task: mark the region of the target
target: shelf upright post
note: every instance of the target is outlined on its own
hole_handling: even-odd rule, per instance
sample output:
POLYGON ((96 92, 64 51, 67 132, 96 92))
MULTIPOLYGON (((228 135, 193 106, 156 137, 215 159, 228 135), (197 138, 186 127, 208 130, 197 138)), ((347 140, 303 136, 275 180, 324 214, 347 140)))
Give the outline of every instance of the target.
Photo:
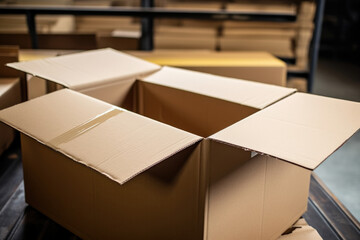
POLYGON ((313 89, 314 79, 317 66, 319 50, 321 34, 322 26, 324 11, 325 4, 325 0, 317 0, 316 3, 316 10, 314 22, 315 23, 313 37, 311 43, 310 58, 309 75, 308 79, 307 88, 308 92, 311 93, 313 89))
MULTIPOLYGON (((154 37, 153 30, 153 17, 148 17, 150 16, 146 17, 143 17, 141 20, 141 30, 140 49, 142 50, 149 51, 153 50, 153 35, 154 37)), ((154 5, 154 1, 152 0, 141 0, 141 6, 144 8, 152 8, 154 5)))
POLYGON ((31 39, 31 46, 33 49, 37 49, 38 47, 38 42, 36 29, 35 14, 30 10, 28 10, 26 14, 27 25, 29 34, 31 39))

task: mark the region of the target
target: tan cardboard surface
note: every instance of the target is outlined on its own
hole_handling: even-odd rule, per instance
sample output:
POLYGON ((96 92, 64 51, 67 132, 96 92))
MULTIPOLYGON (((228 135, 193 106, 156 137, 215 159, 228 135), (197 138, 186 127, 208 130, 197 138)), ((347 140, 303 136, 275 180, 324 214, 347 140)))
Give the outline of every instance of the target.
POLYGON ((216 36, 210 37, 206 35, 201 37, 197 36, 179 35, 172 36, 164 35, 155 35, 154 40, 154 49, 197 49, 216 50, 217 40, 216 36))
POLYGON ((272 3, 270 2, 269 4, 261 3, 229 3, 226 5, 226 9, 230 11, 240 11, 259 13, 277 13, 282 14, 280 13, 287 14, 291 14, 295 15, 297 9, 295 4, 290 2, 291 3, 272 3))
MULTIPOLYGON (((11 106, 17 104, 21 102, 21 96, 19 79, 17 78, 0 78, 0 110, 11 106)), ((2 152, 6 150, 14 139, 14 130, 3 123, 0 122, 0 154, 1 156, 2 152)))
POLYGON ((302 93, 296 93, 281 101, 211 136, 211 138, 276 157, 310 169, 314 169, 323 161, 336 150, 360 128, 360 103, 324 97, 302 93))
POLYGON ((296 90, 287 88, 259 83, 249 81, 217 76, 209 74, 169 67, 163 67, 161 70, 147 77, 143 78, 143 81, 179 89, 221 99, 232 102, 260 109, 264 108, 273 103, 293 93, 296 90))
POLYGON ((31 138, 21 134, 26 201, 32 206, 83 239, 172 239, 176 240, 191 239, 202 239, 202 214, 199 198, 199 146, 194 151, 194 146, 175 154, 166 160, 134 178, 124 185, 120 185, 96 171, 74 161, 31 138))
POLYGON ((0 113, 0 119, 13 127, 81 163, 88 166, 122 184, 139 173, 156 164, 180 150, 202 139, 196 136, 130 112, 113 107, 105 103, 70 90, 61 90, 45 96, 5 110, 0 113), (141 152, 137 147, 141 145, 141 152), (57 112, 61 112, 61 118, 57 112), (102 148, 98 148, 101 144, 102 148))
POLYGON ((265 155, 258 155, 250 160, 250 152, 244 151, 228 144, 224 144, 214 141, 210 141, 209 175, 209 188, 207 198, 207 217, 205 221, 207 228, 207 239, 212 240, 220 239, 237 240, 241 235, 241 239, 265 239, 263 240, 275 239, 279 236, 301 216, 306 210, 309 184, 311 171, 265 155))
POLYGON ((282 86, 286 86, 286 64, 269 53, 265 52, 259 52, 255 51, 251 52, 244 51, 232 52, 219 52, 207 50, 156 50, 151 52, 137 51, 130 51, 129 54, 136 56, 156 64, 182 68, 190 70, 208 73, 227 77, 231 77, 239 79, 243 79, 282 86))
POLYGON ((305 219, 301 218, 303 219, 299 219, 292 227, 295 228, 291 233, 282 235, 282 236, 277 239, 279 240, 322 240, 321 236, 319 235, 317 231, 306 223, 305 219))
POLYGON ((8 66, 57 83, 72 89, 82 89, 104 83, 107 83, 121 80, 153 72, 159 69, 159 66, 111 49, 101 49, 57 57, 56 57, 25 62, 14 63, 8 64, 8 66))
POLYGON ((151 52, 135 51, 129 51, 128 53, 159 65, 168 65, 178 67, 214 67, 218 66, 225 67, 225 66, 230 67, 282 67, 286 66, 285 63, 272 55, 266 52, 255 51, 221 52, 206 50, 156 50, 151 52))

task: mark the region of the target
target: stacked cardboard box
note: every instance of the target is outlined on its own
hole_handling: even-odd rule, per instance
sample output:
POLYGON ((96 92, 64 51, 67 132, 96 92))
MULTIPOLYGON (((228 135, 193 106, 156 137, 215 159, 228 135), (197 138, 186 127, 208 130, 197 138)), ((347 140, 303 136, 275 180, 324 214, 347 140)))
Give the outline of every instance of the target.
POLYGON ((286 64, 282 61, 270 54, 265 52, 248 52, 244 51, 240 52, 227 52, 191 50, 187 51, 183 50, 159 50, 150 52, 132 51, 128 53, 143 59, 160 65, 164 65, 176 67, 223 76, 260 82, 282 86, 286 86, 286 64))
POLYGON ((360 107, 358 103, 299 93, 292 89, 223 77, 170 67, 163 67, 111 50, 99 50, 30 62, 14 63, 9 66, 25 71, 74 90, 62 89, 0 112, 0 120, 21 131, 26 202, 83 238, 120 239, 276 239, 300 217, 306 209, 311 170, 317 166, 359 129, 360 107), (112 105, 82 94, 77 91, 103 99, 118 106, 112 105), (339 122, 344 126, 339 129, 339 122))
MULTIPOLYGON (((13 46, 0 46, 0 110, 10 107, 21 102, 20 79, 21 74, 13 69, 6 67, 5 64, 11 62, 18 61, 18 48, 13 46)), ((9 127, 2 123, 0 123, 0 155, 8 148, 14 139, 15 133, 13 129, 9 127)))
MULTIPOLYGON (((154 39, 154 49, 202 49, 213 50, 217 49, 217 42, 219 22, 217 21, 205 21, 180 19, 178 20, 157 20, 156 23, 154 39)), ((161 5, 166 9, 187 10, 219 10, 222 8, 222 4, 218 2, 177 2, 167 1, 161 5)))
POLYGON ((186 27, 159 26, 155 28, 154 45, 154 49, 200 49, 215 50, 217 43, 217 30, 213 28, 186 27))

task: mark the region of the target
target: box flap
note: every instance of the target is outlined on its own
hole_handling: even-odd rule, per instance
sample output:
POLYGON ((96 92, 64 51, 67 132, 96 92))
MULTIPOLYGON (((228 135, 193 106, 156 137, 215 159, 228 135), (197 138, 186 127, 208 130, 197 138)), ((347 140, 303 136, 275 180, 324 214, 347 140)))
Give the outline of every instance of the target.
POLYGON ((161 70, 149 76, 142 78, 143 81, 179 89, 204 95, 252 107, 259 109, 264 108, 281 99, 295 92, 297 90, 278 86, 231 78, 219 76, 171 67, 163 67, 161 70))
POLYGON ((117 51, 109 48, 105 49, 95 50, 72 54, 24 62, 20 62, 7 64, 8 66, 57 83, 72 89, 82 89, 96 85, 100 83, 106 83, 139 76, 153 72, 161 68, 160 66, 117 51))
POLYGON ((360 103, 336 99, 303 93, 296 93, 265 109, 254 114, 211 136, 212 139, 241 147, 247 149, 262 153, 311 169, 315 168, 338 148, 360 128, 360 103))
POLYGON ((125 110, 76 92, 71 90, 64 89, 0 111, 0 120, 29 136, 80 163, 90 167, 121 184, 163 160, 202 139, 197 136, 125 110))
POLYGON ((0 96, 1 96, 6 93, 10 89, 19 82, 19 78, 0 78, 0 96))

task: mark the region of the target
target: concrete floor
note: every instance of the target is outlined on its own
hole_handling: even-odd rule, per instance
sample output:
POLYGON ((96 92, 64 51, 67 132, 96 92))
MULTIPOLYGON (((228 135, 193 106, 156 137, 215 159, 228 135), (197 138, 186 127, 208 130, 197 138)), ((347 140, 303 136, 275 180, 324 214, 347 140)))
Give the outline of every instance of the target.
MULTIPOLYGON (((360 129, 353 137, 348 140, 345 144, 318 167, 315 172, 330 190, 343 204, 352 214, 360 222, 360 129)), ((360 66, 347 62, 342 62, 338 60, 330 60, 321 58, 319 61, 314 84, 314 93, 321 95, 344 99, 360 102, 360 66)))

